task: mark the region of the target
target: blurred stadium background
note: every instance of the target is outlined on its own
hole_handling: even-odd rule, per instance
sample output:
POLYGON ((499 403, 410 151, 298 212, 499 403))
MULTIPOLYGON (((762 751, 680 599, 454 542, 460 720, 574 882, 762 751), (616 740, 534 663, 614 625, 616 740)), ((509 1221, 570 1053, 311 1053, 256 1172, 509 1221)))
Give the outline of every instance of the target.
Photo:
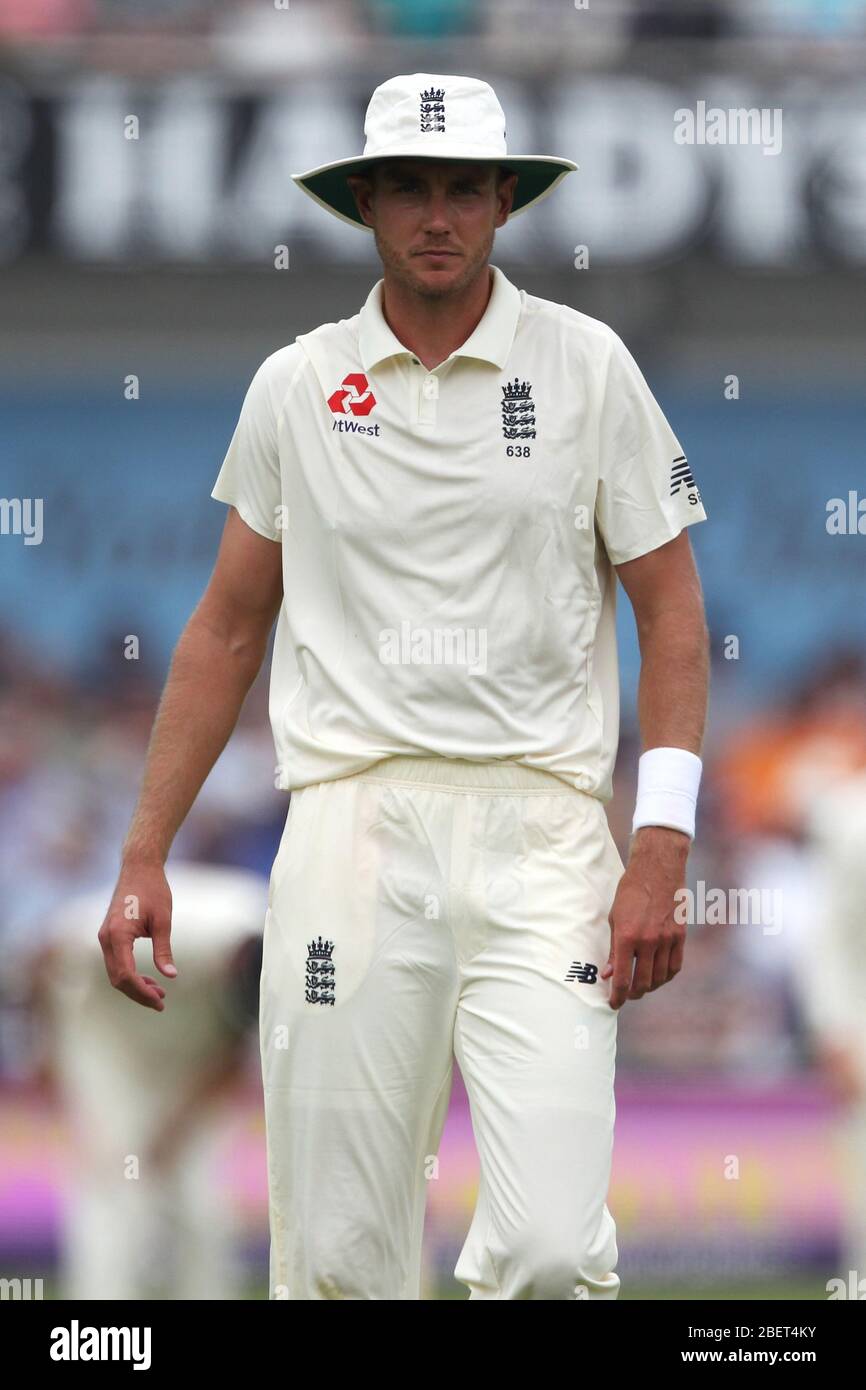
MULTIPOLYGON (((325 216, 290 183, 289 174, 360 150, 364 108, 374 86, 397 72, 472 73, 492 82, 506 110, 511 151, 564 153, 581 166, 547 202, 498 233, 493 260, 526 291, 572 305, 613 325, 635 355, 689 455, 710 519, 693 533, 713 639, 711 713, 691 887, 781 895, 762 920, 689 927, 685 969, 673 984, 621 1012, 612 1211, 619 1225, 623 1298, 827 1298, 827 1280, 866 1266, 856 1227, 865 1177, 852 1137, 866 1101, 808 1007, 809 981, 823 950, 826 894, 807 812, 819 788, 866 765, 866 515, 856 524, 864 480, 863 268, 866 261, 865 0, 588 0, 217 0, 0 0, 0 399, 3 469, 0 792, 0 1276, 43 1276, 46 1297, 55 1297, 63 1230, 76 1197, 70 1157, 74 1123, 36 1002, 33 960, 67 929, 63 906, 85 890, 110 893, 170 652, 209 575, 226 510, 209 496, 251 374, 266 355, 321 321, 354 315, 379 273, 373 241, 325 216), (782 148, 674 143, 674 112, 697 105, 782 110, 782 148), (41 529, 13 499, 44 498, 41 529), (848 520, 827 525, 836 498, 848 520)), ((286 794, 274 791, 266 663, 232 739, 177 840, 172 857, 243 868, 266 880, 286 816, 286 794)), ((256 1030, 227 1101, 213 1201, 234 1217, 237 1297, 266 1297, 268 1211, 256 1030)), ((477 1163, 458 1073, 437 1180, 429 1183, 426 1296, 465 1297, 451 1275, 474 1204, 477 1163)), ((610 823, 625 856, 635 791, 637 646, 629 606, 621 594, 622 738, 610 823)))

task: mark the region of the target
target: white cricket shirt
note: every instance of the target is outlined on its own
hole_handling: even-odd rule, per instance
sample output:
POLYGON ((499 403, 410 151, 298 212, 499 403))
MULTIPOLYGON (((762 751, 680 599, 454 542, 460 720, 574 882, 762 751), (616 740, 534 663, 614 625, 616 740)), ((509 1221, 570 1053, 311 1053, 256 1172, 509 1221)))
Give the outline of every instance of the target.
POLYGON ((396 337, 383 317, 380 279, 356 316, 318 327, 267 358, 254 375, 211 496, 235 507, 248 526, 282 545, 284 597, 277 621, 268 705, 277 755, 277 787, 290 789, 351 774, 394 754, 515 761, 545 770, 607 802, 620 728, 615 618, 616 577, 612 567, 661 546, 707 514, 682 448, 627 349, 612 328, 572 308, 525 293, 492 266, 493 288, 484 316, 466 342, 430 372, 396 337))

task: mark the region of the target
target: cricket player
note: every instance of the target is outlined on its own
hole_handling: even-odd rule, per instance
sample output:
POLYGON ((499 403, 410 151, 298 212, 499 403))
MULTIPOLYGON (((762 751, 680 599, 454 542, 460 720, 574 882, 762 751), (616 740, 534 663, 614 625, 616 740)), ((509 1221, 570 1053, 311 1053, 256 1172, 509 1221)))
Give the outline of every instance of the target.
POLYGON ((115 894, 100 934, 112 983, 142 1005, 162 1010, 166 988, 135 968, 132 930, 117 911, 124 892, 139 894, 160 973, 173 974, 163 862, 172 838, 230 733, 277 619, 269 694, 279 786, 292 793, 285 829, 271 872, 261 980, 260 1026, 270 1194, 270 1296, 275 1299, 419 1299, 426 1183, 433 1180, 456 1056, 467 1088, 481 1168, 477 1207, 454 1273, 476 1299, 616 1299, 616 1226, 606 1203, 612 1152, 617 1011, 681 970, 685 929, 673 920, 694 828, 707 697, 708 641, 700 587, 685 528, 706 517, 686 456, 631 356, 613 330, 573 309, 526 294, 489 262, 496 229, 549 195, 576 164, 556 156, 507 156, 504 114, 492 87, 477 78, 417 73, 386 80, 367 106, 365 152, 292 177, 328 213, 374 237, 384 272, 358 313, 302 334, 266 359, 254 375, 212 495, 230 506, 213 576, 174 653, 115 894), (628 867, 624 868, 605 819, 618 738, 616 573, 635 608, 642 655, 639 700, 643 745, 628 867))
POLYGON ((842 1194, 843 1229, 841 1243, 842 1268, 833 1272, 846 1280, 852 1269, 860 1282, 866 1275, 866 1006, 866 768, 862 768, 834 779, 812 797, 805 824, 807 853, 815 878, 810 932, 801 934, 792 980, 820 1070, 840 1108, 834 1127, 845 1161, 842 1194))
POLYGON ((181 972, 173 1017, 160 1020, 132 1009, 108 988, 93 928, 104 911, 106 891, 89 891, 57 904, 49 934, 33 961, 34 996, 43 1027, 44 1071, 65 1111, 70 1134, 60 1262, 63 1297, 88 1299, 195 1298, 226 1299, 240 1294, 232 1247, 237 1237, 219 1185, 217 1166, 233 1116, 232 1106, 248 1055, 249 1024, 254 1021, 268 883, 259 875, 245 869, 175 860, 168 865, 181 972))

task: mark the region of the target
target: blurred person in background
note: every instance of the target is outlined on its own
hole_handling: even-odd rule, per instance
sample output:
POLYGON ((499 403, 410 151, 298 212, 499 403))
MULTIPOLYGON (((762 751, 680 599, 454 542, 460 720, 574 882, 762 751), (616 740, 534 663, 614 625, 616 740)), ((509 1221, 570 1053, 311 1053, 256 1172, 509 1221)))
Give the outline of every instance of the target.
POLYGON ((42 1079, 59 1101, 69 1128, 68 1175, 61 1242, 61 1297, 80 1299, 231 1299, 241 1296, 234 1229, 215 1166, 227 1141, 257 1015, 262 933, 267 903, 267 880, 245 870, 175 860, 166 867, 173 901, 178 978, 173 985, 173 1008, 160 1018, 151 1010, 131 1009, 121 994, 106 987, 105 969, 96 934, 110 888, 60 900, 43 923, 42 941, 31 947, 27 968, 32 987, 42 1079))
POLYGON ((860 649, 841 645, 826 653, 798 680, 780 686, 766 706, 745 717, 719 742, 713 765, 725 827, 738 837, 783 838, 795 842, 803 838, 804 815, 808 812, 812 793, 821 776, 830 781, 856 770, 866 761, 866 662, 860 649))
POLYGON ((860 1280, 866 1277, 866 765, 816 794, 805 825, 814 868, 813 914, 808 933, 802 933, 795 977, 800 1005, 810 1035, 814 1058, 840 1108, 838 1130, 847 1162, 843 1192, 842 1269, 835 1272, 845 1280, 852 1269, 860 1280))
POLYGON ((792 1000, 803 951, 815 949, 815 923, 821 915, 821 891, 809 849, 808 824, 817 788, 833 785, 866 764, 866 664, 859 649, 840 646, 830 652, 783 695, 731 730, 713 752, 710 774, 717 793, 717 840, 729 844, 728 881, 757 893, 772 894, 778 906, 774 921, 738 928, 738 947, 766 979, 774 979, 792 1000))

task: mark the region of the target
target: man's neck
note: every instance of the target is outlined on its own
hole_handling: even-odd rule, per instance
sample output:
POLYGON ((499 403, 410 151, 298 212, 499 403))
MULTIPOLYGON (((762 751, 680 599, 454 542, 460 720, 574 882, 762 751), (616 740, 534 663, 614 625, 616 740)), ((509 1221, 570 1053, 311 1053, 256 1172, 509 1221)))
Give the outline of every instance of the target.
POLYGON ((388 276, 385 271, 383 289, 382 308, 385 319, 395 336, 431 371, 469 338, 484 314, 492 291, 493 271, 486 263, 474 281, 457 296, 445 296, 439 299, 424 298, 388 276))

